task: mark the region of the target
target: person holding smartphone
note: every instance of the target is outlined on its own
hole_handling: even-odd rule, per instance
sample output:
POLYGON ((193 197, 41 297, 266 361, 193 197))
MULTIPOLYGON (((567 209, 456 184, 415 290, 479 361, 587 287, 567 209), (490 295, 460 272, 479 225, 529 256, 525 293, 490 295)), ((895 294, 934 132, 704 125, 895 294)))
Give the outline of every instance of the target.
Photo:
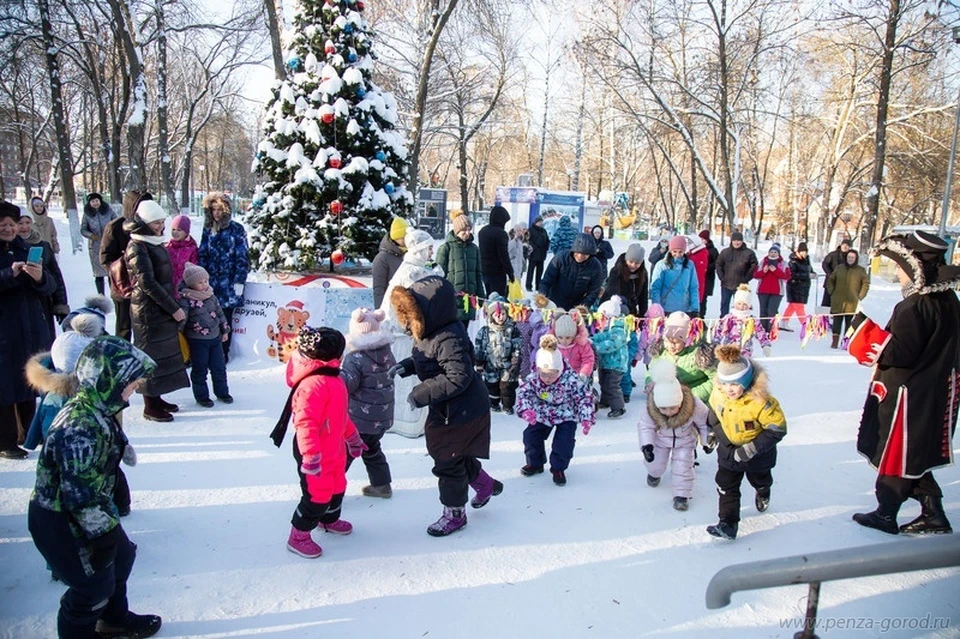
POLYGON ((46 241, 42 237, 36 225, 36 219, 31 211, 22 208, 17 227, 17 232, 30 248, 27 262, 40 263, 44 271, 56 281, 56 289, 54 294, 43 298, 42 303, 49 326, 52 340, 56 337, 55 323, 59 325, 70 312, 66 287, 63 276, 55 255, 55 249, 46 241))
POLYGON ((49 347, 52 340, 41 302, 42 298, 53 294, 57 282, 46 274, 39 263, 29 261, 29 247, 17 233, 17 224, 21 214, 20 209, 11 203, 0 200, 0 336, 0 442, 0 457, 10 459, 24 459, 29 454, 20 447, 36 409, 36 394, 28 385, 23 374, 25 364, 32 355, 49 347))

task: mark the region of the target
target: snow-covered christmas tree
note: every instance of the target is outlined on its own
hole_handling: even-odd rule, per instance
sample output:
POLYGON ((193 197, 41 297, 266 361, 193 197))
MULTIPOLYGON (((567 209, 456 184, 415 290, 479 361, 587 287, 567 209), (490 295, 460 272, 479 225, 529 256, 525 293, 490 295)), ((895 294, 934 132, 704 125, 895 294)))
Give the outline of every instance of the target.
POLYGON ((294 31, 287 54, 288 77, 276 85, 265 115, 264 138, 259 144, 252 169, 260 175, 250 218, 250 243, 253 261, 262 270, 307 272, 321 269, 329 258, 336 264, 351 256, 373 257, 392 216, 406 217, 412 209, 414 199, 404 185, 408 164, 405 138, 396 130, 397 108, 394 96, 372 83, 371 72, 375 58, 371 48, 373 36, 363 15, 363 0, 297 0, 293 23, 294 31))

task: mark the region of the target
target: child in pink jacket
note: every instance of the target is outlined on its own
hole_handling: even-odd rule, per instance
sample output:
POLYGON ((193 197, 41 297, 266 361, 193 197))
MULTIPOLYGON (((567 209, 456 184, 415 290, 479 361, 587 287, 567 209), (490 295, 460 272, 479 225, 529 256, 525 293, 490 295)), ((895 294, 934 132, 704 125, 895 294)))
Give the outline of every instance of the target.
POLYGON ((677 510, 686 511, 693 493, 695 452, 699 435, 700 441, 704 443, 704 452, 709 454, 714 449, 708 422, 710 409, 678 381, 676 367, 670 359, 662 358, 654 361, 649 368, 654 389, 648 395, 646 410, 642 412, 638 424, 640 446, 647 469, 647 485, 657 487, 671 460, 673 507, 677 510))
POLYGON ((173 289, 175 298, 179 300, 179 285, 182 280, 186 263, 199 264, 198 245, 190 234, 191 223, 189 217, 182 215, 176 215, 171 222, 171 239, 165 245, 169 254, 173 273, 173 289))
POLYGON ((292 390, 281 421, 292 416, 295 433, 293 455, 297 462, 302 496, 292 518, 292 526, 287 544, 289 551, 307 558, 321 557, 322 549, 311 537, 311 531, 318 527, 329 533, 344 535, 352 533, 352 525, 341 517, 341 506, 346 487, 346 454, 354 458, 359 457, 366 448, 348 413, 348 395, 346 385, 340 377, 340 360, 345 348, 345 337, 338 331, 328 327, 314 328, 306 326, 300 331, 297 341, 298 348, 287 362, 286 381, 292 390))
POLYGON ((579 375, 582 381, 588 385, 592 385, 593 373, 595 365, 595 355, 585 323, 581 315, 576 309, 567 313, 559 312, 554 315, 551 328, 548 332, 556 336, 560 353, 565 363, 579 375))

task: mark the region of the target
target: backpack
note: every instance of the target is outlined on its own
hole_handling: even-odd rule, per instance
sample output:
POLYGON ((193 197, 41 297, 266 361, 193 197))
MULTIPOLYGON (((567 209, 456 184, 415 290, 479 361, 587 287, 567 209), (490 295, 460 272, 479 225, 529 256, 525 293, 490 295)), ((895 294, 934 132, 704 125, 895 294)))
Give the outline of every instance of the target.
POLYGON ((108 268, 108 277, 112 296, 117 299, 129 299, 133 291, 133 282, 129 274, 126 264, 125 259, 123 257, 111 262, 108 268))

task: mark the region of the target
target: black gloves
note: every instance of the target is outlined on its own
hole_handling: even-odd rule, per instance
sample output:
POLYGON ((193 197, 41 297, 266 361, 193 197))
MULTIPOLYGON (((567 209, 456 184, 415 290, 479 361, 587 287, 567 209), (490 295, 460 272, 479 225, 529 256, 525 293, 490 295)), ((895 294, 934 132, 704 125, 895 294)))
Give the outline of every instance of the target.
POLYGON ((643 456, 647 463, 652 463, 654 459, 653 445, 648 444, 640 448, 643 456))

